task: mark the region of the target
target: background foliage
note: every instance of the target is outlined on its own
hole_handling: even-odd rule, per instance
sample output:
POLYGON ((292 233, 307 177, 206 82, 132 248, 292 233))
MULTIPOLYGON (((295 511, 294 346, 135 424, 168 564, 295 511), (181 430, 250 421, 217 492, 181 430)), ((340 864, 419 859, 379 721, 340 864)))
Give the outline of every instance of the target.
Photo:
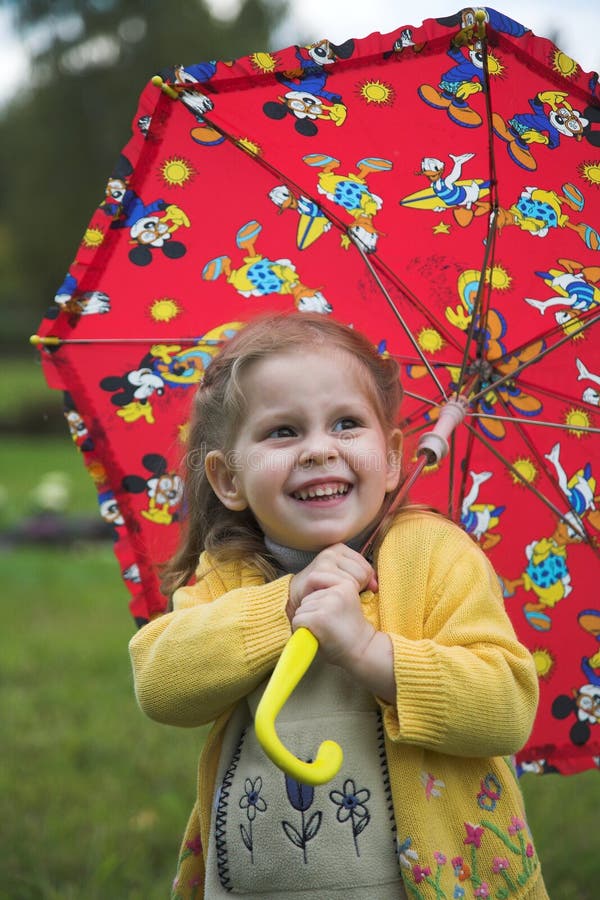
POLYGON ((62 280, 93 210, 101 200, 103 188, 120 151, 128 139, 140 92, 152 75, 169 66, 237 56, 268 47, 270 33, 284 13, 284 0, 243 0, 238 15, 226 22, 214 18, 201 0, 0 0, 0 7, 11 7, 16 24, 32 49, 34 75, 0 114, 0 306, 3 323, 1 340, 3 353, 25 352, 27 335, 33 333, 62 280))

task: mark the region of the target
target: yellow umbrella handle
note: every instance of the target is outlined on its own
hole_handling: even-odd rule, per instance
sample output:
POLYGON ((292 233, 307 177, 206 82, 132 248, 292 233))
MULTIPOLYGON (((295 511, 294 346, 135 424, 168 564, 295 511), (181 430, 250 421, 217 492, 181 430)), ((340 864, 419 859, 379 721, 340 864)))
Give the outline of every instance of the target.
POLYGON ((299 759, 284 747, 276 732, 275 721, 282 708, 310 666, 318 649, 318 641, 307 628, 301 627, 292 634, 285 647, 267 685, 255 714, 255 730, 258 740, 267 756, 283 771, 299 782, 311 785, 323 784, 331 780, 337 773, 342 765, 343 755, 341 748, 337 743, 327 740, 322 743, 313 762, 306 762, 299 759))

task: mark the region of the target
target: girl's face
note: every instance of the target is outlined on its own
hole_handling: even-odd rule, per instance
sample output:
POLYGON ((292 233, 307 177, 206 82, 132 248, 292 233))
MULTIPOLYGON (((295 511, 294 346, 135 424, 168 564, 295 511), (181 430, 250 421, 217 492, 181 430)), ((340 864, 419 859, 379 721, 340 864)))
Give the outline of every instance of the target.
POLYGON ((249 365, 240 382, 248 405, 231 454, 214 451, 207 455, 207 475, 217 495, 228 508, 238 510, 250 508, 265 535, 280 545, 317 552, 335 543, 345 542, 367 529, 376 518, 386 494, 397 486, 400 475, 401 432, 385 433, 368 393, 370 373, 347 352, 301 348, 267 357, 249 365))

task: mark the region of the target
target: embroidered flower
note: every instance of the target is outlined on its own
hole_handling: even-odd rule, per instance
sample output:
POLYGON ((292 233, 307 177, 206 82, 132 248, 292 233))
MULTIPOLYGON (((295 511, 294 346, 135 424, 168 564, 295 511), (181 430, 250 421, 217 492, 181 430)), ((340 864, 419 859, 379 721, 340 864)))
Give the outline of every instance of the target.
POLYGON ((494 857, 493 864, 492 868, 494 873, 497 874, 509 868, 509 860, 504 857, 494 857))
POLYGON ((480 826, 469 824, 471 823, 464 823, 467 832, 467 836, 464 840, 464 845, 471 844, 476 848, 479 848, 481 843, 481 839, 484 833, 484 828, 480 826))
POLYGON ((190 850, 193 855, 197 856, 202 853, 202 846, 201 842, 200 835, 196 835, 192 840, 186 842, 186 847, 190 850))
POLYGON ((484 900, 490 896, 489 892, 489 888, 486 882, 484 882, 474 890, 474 896, 480 898, 484 898, 484 900))
POLYGON ((456 885, 454 890, 453 897, 456 900, 460 900, 460 898, 464 898, 465 896, 465 890, 462 886, 458 885, 456 885))
POLYGON ((451 862, 455 876, 462 882, 468 880, 471 874, 471 871, 469 865, 465 863, 462 857, 454 857, 451 862))
POLYGON ((532 844, 528 842, 526 849, 526 855, 529 859, 530 858, 534 856, 534 849, 532 844))
POLYGON ((415 883, 419 884, 429 876, 431 875, 431 869, 428 867, 422 867, 419 865, 414 865, 412 870, 415 883))
POLYGON ((418 861, 418 855, 415 851, 411 849, 412 841, 411 837, 407 837, 403 843, 398 845, 397 851, 400 864, 407 869, 411 868, 411 861, 418 861))
POLYGON ((286 792, 291 806, 298 811, 304 812, 308 810, 314 801, 314 787, 299 782, 286 774, 285 778, 286 792))
POLYGON ((435 851, 434 853, 434 857, 438 865, 441 866, 445 865, 447 861, 447 859, 445 855, 439 851, 435 851))
POLYGON ((369 815, 365 803, 370 797, 370 791, 367 789, 356 790, 354 779, 348 779, 344 782, 343 793, 339 791, 331 791, 329 795, 332 802, 338 806, 336 816, 339 822, 346 822, 350 817, 363 818, 369 815))
POLYGON ((334 790, 329 793, 330 800, 337 806, 336 817, 339 823, 350 821, 352 829, 352 834, 356 855, 360 856, 358 837, 370 823, 371 817, 366 805, 370 797, 370 791, 366 789, 357 790, 353 779, 347 779, 344 783, 342 792, 334 790))
POLYGON ((525 828, 525 822, 521 819, 515 816, 511 816, 511 825, 509 825, 508 830, 509 834, 513 836, 525 828))
POLYGON ((260 795, 262 787, 262 779, 259 775, 254 781, 246 777, 244 787, 245 793, 239 801, 240 808, 245 809, 248 820, 251 822, 255 819, 257 812, 264 812, 267 806, 264 800, 260 795))

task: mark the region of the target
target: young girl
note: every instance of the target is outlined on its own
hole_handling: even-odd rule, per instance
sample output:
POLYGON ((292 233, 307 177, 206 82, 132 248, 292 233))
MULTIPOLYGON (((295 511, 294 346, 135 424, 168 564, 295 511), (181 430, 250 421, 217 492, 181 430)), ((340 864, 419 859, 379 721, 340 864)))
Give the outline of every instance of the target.
POLYGON ((322 316, 296 313, 248 323, 212 362, 195 397, 187 465, 188 524, 184 541, 164 580, 173 595, 172 610, 143 627, 130 644, 138 702, 149 717, 172 725, 197 726, 214 721, 200 760, 197 798, 183 842, 174 892, 176 898, 221 898, 233 893, 252 898, 386 900, 393 898, 546 898, 539 863, 528 832, 519 788, 506 756, 523 746, 534 721, 538 680, 530 654, 518 641, 504 610, 497 579, 484 554, 460 528, 435 513, 405 507, 379 532, 372 561, 358 552, 387 512, 401 480, 401 435, 397 425, 401 392, 395 360, 380 357, 364 335, 322 316), (310 760, 324 738, 336 740, 344 750, 343 767, 331 783, 314 788, 293 781, 267 759, 254 734, 253 717, 267 680, 290 635, 301 626, 309 628, 321 645, 315 661, 277 719, 281 741, 300 759, 310 760))

